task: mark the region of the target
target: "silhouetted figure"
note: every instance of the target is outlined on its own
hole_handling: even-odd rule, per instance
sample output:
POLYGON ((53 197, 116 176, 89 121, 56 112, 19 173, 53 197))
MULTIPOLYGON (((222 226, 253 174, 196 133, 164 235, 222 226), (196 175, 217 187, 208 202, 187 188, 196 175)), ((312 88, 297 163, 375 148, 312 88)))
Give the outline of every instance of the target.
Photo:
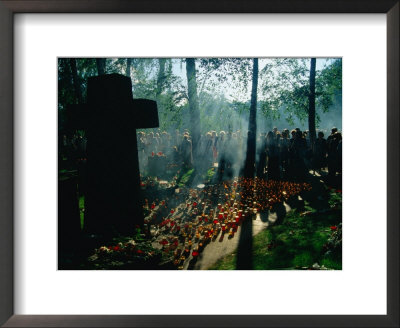
POLYGON ((265 177, 265 170, 267 163, 267 140, 266 136, 261 139, 261 145, 258 156, 257 170, 256 173, 258 178, 264 179, 265 177))
POLYGON ((277 180, 280 178, 279 165, 279 150, 277 146, 275 137, 273 132, 269 131, 267 135, 266 140, 266 145, 268 161, 267 172, 267 178, 270 180, 277 180))
POLYGON ((291 141, 290 149, 291 157, 291 168, 294 179, 300 179, 304 178, 307 170, 304 160, 305 152, 307 148, 306 142, 302 135, 302 131, 298 130, 294 132, 294 136, 293 141, 291 141))
POLYGON ((213 140, 211 132, 208 132, 206 135, 205 147, 204 152, 204 160, 209 164, 206 166, 211 166, 213 162, 213 140))
POLYGON ((218 153, 217 150, 217 145, 218 137, 216 131, 213 131, 211 132, 212 136, 212 147, 213 163, 217 162, 218 153))
POLYGON ((336 170, 337 170, 336 166, 337 160, 337 151, 338 141, 336 141, 334 137, 337 132, 337 128, 332 128, 331 133, 331 134, 327 139, 327 151, 328 159, 327 157, 328 165, 328 174, 330 178, 333 178, 336 174, 336 170))
POLYGON ((327 141, 324 137, 324 135, 322 131, 318 132, 318 137, 315 142, 314 151, 314 169, 318 171, 322 168, 326 166, 327 145, 327 141))
POLYGON ((193 162, 192 153, 192 143, 190 139, 188 134, 184 134, 181 151, 182 152, 183 164, 188 168, 192 167, 193 162))
POLYGON ((288 174, 289 166, 289 147, 290 143, 289 136, 289 132, 286 128, 282 133, 282 137, 280 141, 279 149, 280 153, 280 160, 281 166, 285 176, 288 174))
POLYGON ((337 172, 341 172, 342 152, 342 147, 341 145, 342 137, 341 133, 337 132, 335 132, 331 139, 329 144, 328 147, 328 163, 329 175, 330 179, 335 177, 337 172))
POLYGON ((342 174, 342 137, 341 133, 338 133, 338 138, 339 140, 337 148, 338 155, 337 166, 337 170, 339 174, 342 174))

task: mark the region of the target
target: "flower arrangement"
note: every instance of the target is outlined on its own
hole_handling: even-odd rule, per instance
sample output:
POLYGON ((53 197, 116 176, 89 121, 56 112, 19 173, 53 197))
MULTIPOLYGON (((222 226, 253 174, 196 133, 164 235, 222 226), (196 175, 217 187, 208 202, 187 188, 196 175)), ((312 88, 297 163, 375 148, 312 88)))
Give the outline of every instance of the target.
POLYGON ((130 240, 107 246, 103 245, 95 250, 93 255, 88 258, 92 268, 99 269, 143 269, 147 268, 150 269, 155 267, 161 258, 161 252, 153 247, 151 243, 147 241, 138 243, 133 239, 130 240))
POLYGON ((341 250, 342 242, 342 224, 340 223, 339 225, 335 226, 331 226, 330 229, 331 234, 326 244, 323 245, 323 249, 325 253, 325 255, 328 255, 336 251, 337 251, 341 250))

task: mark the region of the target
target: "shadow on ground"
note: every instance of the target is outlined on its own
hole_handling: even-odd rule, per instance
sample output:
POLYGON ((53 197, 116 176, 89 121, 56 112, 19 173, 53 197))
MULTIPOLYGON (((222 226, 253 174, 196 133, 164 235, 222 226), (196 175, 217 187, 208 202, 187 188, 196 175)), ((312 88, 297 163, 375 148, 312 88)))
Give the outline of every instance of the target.
POLYGON ((252 270, 253 268, 252 243, 253 245, 252 226, 252 219, 253 218, 249 217, 242 223, 237 253, 237 258, 236 269, 241 270, 252 270))
MULTIPOLYGON (((329 196, 325 186, 328 185, 332 187, 336 187, 341 186, 341 176, 337 176, 334 181, 330 181, 324 176, 308 174, 303 181, 311 184, 312 188, 311 190, 300 193, 299 198, 297 195, 288 199, 286 203, 289 205, 292 210, 300 211, 304 211, 306 202, 312 209, 320 210, 329 208, 329 204, 328 202, 329 196)), ((254 268, 253 257, 253 222, 252 218, 249 218, 242 223, 237 252, 236 270, 251 270, 254 268)), ((274 206, 271 212, 276 214, 276 219, 273 223, 275 226, 283 223, 287 213, 285 205, 282 202, 274 206)), ((265 211, 259 214, 261 221, 265 223, 269 221, 269 217, 270 211, 265 211)))

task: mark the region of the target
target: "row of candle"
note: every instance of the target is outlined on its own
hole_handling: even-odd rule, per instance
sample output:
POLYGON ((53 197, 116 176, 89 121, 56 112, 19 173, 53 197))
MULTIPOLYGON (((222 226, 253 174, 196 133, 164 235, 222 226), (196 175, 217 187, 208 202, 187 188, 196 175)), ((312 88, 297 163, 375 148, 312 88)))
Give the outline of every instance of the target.
MULTIPOLYGON (((193 244, 197 243, 193 249, 191 254, 193 258, 197 257, 201 251, 210 240, 217 237, 220 232, 225 233, 232 237, 245 216, 250 215, 270 207, 275 203, 286 200, 291 196, 298 193, 303 190, 309 190, 309 185, 286 182, 265 181, 261 180, 240 179, 232 183, 226 182, 220 185, 214 186, 209 186, 200 191, 194 189, 189 191, 189 196, 188 200, 174 209, 172 209, 168 215, 168 219, 162 221, 160 225, 163 229, 163 234, 176 234, 179 238, 180 244, 185 245, 184 249, 181 254, 176 253, 174 263, 177 264, 178 268, 182 266, 182 255, 187 259, 190 255, 190 250, 193 244), (221 201, 214 207, 210 197, 213 196, 214 201, 221 201), (177 216, 178 212, 183 214, 178 220, 177 216)), ((161 201, 159 208, 167 206, 165 201, 161 201)), ((156 209, 155 203, 152 203, 152 210, 156 209)), ((177 245, 173 245, 178 251, 177 245)))

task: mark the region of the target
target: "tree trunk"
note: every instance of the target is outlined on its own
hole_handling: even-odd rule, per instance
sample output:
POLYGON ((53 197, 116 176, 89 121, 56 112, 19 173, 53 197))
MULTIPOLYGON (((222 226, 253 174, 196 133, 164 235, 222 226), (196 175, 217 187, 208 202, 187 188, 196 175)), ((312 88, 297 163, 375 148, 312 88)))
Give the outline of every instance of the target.
POLYGON ((200 139, 200 119, 199 104, 197 90, 195 60, 194 58, 186 58, 186 69, 188 84, 188 91, 189 105, 191 120, 192 145, 193 154, 197 157, 197 146, 200 139))
POLYGON ((308 114, 309 126, 310 142, 310 146, 313 147, 316 138, 315 117, 315 86, 316 64, 316 58, 311 58, 310 75, 310 82, 309 103, 309 109, 308 114))
POLYGON ((102 75, 106 74, 106 59, 104 58, 96 58, 97 69, 98 71, 98 75, 102 75))
POLYGON ((158 60, 159 64, 159 68, 157 80, 156 97, 157 102, 163 90, 163 85, 165 77, 165 67, 166 59, 164 58, 159 58, 158 60))
POLYGON ((83 99, 81 85, 77 72, 76 59, 74 58, 69 59, 69 60, 72 76, 72 77, 74 88, 76 99, 79 105, 83 103, 83 99))
POLYGON ((248 132, 247 147, 244 174, 246 178, 254 178, 255 170, 256 144, 257 123, 256 121, 257 99, 258 75, 258 58, 254 58, 253 61, 252 87, 251 98, 250 112, 249 119, 248 132))
POLYGON ((127 63, 126 74, 130 79, 131 75, 130 77, 131 73, 131 63, 132 59, 131 58, 127 58, 127 63))

